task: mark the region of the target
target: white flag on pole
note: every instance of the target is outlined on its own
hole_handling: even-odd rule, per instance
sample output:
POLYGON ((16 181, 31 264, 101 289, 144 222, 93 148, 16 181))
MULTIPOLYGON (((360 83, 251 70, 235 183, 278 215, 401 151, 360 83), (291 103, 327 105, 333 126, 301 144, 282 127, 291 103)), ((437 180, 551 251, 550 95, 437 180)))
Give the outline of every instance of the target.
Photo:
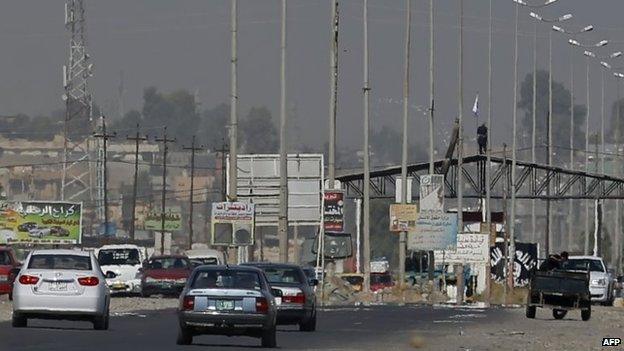
POLYGON ((478 118, 479 116, 479 95, 477 92, 473 106, 472 111, 475 117, 478 118))

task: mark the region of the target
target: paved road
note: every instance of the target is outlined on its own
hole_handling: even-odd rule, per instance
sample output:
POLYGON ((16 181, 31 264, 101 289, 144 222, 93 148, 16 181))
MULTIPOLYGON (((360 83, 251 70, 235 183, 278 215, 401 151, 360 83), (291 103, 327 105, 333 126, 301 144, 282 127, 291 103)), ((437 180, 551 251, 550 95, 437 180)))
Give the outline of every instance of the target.
MULTIPOLYGON (((278 347, 283 350, 397 350, 412 349, 409 345, 410 339, 417 333, 428 338, 443 337, 449 333, 458 333, 460 325, 469 322, 492 323, 505 318, 506 311, 493 309, 489 310, 458 309, 424 306, 408 306, 400 307, 379 306, 367 308, 348 308, 319 311, 319 323, 316 333, 301 333, 293 327, 279 327, 277 337, 278 347)), ((175 346, 176 330, 176 317, 173 309, 159 312, 148 312, 136 315, 116 316, 111 318, 110 330, 102 332, 93 331, 89 322, 79 322, 40 320, 29 321, 29 327, 25 329, 13 329, 9 323, 0 323, 0 350, 44 350, 48 351, 61 350, 134 350, 141 351, 172 350, 191 350, 202 349, 197 346, 210 346, 210 350, 233 350, 258 348, 260 339, 241 337, 199 336, 195 338, 193 346, 175 346)))

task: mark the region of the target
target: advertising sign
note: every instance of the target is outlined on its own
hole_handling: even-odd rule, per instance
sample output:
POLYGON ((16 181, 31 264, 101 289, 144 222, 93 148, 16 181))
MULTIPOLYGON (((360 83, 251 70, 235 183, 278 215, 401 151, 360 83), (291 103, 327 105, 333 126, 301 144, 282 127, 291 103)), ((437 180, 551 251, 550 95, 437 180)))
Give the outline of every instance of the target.
POLYGON ((390 232, 412 231, 416 231, 416 222, 418 218, 418 209, 417 205, 390 204, 390 232))
POLYGON ((415 232, 408 232, 408 249, 413 250, 454 250, 457 243, 458 222, 456 213, 442 213, 435 211, 422 211, 421 209, 416 225, 417 228, 415 232))
POLYGON ((344 232, 344 216, 343 212, 344 208, 344 192, 335 190, 326 190, 324 194, 324 209, 323 213, 324 227, 326 232, 344 232))
MULTIPOLYGON (((513 274, 514 272, 514 286, 519 287, 527 286, 529 282, 530 271, 537 266, 537 244, 533 243, 524 243, 516 242, 515 245, 516 253, 515 251, 513 274)), ((500 242, 490 249, 491 278, 498 283, 503 283, 506 273, 504 250, 505 248, 504 243, 500 242)))
POLYGON ((420 178, 420 207, 421 211, 435 211, 444 212, 444 175, 422 175, 420 178))
POLYGON ((489 234, 461 233, 457 235, 457 246, 455 250, 445 251, 435 250, 434 253, 436 262, 467 264, 468 263, 483 264, 487 263, 489 255, 489 234))
POLYGON ((0 202, 0 244, 23 243, 50 244, 80 244, 82 237, 81 222, 82 218, 81 203, 57 202, 25 201, 23 202, 0 202))
MULTIPOLYGON (((237 160, 237 170, 236 174, 227 173, 227 183, 237 181, 237 201, 255 204, 255 226, 277 227, 280 204, 280 156, 276 154, 239 154, 237 160)), ((322 154, 291 154, 287 156, 288 198, 288 217, 289 225, 306 225, 321 226, 323 214, 323 207, 322 209, 324 168, 322 154)))
POLYGON ((255 205, 239 202, 219 202, 212 204, 212 229, 211 242, 213 245, 234 246, 241 246, 252 245, 254 242, 254 231, 255 205))
MULTIPOLYGON (((182 228, 181 213, 181 209, 178 205, 174 207, 166 207, 165 218, 165 231, 169 232, 176 231, 180 230, 182 228)), ((147 214, 145 218, 144 229, 149 230, 153 230, 160 231, 162 228, 162 222, 160 209, 151 209, 147 214)))

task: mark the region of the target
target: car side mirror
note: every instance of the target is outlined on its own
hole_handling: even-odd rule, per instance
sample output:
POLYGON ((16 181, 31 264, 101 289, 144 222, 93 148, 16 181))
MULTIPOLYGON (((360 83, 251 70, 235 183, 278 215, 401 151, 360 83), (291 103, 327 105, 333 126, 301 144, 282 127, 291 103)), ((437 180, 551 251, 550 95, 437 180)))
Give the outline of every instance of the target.
POLYGON ((282 290, 274 288, 271 288, 271 292, 274 297, 283 297, 283 295, 282 290))
POLYGON ((319 284, 319 280, 317 279, 310 279, 309 283, 311 287, 312 286, 317 286, 319 284))

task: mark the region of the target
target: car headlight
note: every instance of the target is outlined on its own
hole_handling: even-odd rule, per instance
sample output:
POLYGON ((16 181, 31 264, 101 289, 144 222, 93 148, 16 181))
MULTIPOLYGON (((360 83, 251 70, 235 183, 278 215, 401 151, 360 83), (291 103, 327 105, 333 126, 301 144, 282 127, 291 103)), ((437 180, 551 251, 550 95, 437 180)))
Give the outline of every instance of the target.
POLYGON ((159 280, 150 277, 146 277, 145 280, 146 283, 151 283, 156 282, 159 280))
POLYGON ((601 286, 605 286, 606 284, 606 279, 602 278, 598 279, 593 279, 591 282, 592 285, 601 286))

